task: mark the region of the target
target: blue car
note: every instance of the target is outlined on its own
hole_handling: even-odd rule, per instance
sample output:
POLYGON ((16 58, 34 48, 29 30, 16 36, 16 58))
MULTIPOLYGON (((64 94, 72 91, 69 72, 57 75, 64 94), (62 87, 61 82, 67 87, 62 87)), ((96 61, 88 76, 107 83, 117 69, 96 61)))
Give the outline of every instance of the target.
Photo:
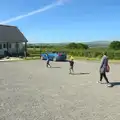
POLYGON ((56 52, 54 53, 50 52, 52 53, 44 53, 40 55, 42 60, 47 60, 47 54, 49 58, 51 61, 66 61, 67 57, 67 55, 66 54, 61 52, 57 53, 56 52))

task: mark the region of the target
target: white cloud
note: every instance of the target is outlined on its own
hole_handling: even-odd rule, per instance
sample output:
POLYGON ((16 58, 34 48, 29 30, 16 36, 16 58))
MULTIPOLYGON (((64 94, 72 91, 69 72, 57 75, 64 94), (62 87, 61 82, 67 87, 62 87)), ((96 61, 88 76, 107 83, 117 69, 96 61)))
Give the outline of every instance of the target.
POLYGON ((9 19, 4 21, 1 21, 0 24, 5 24, 15 21, 22 19, 26 17, 34 15, 39 13, 44 12, 53 8, 54 7, 61 5, 63 5, 66 0, 57 0, 56 2, 46 6, 37 10, 30 12, 26 14, 15 17, 9 19))

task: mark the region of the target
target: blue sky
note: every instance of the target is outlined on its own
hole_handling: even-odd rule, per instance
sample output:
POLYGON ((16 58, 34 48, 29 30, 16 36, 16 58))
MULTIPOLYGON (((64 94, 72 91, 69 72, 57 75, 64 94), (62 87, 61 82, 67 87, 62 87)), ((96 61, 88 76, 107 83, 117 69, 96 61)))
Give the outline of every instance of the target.
MULTIPOLYGON (((45 11, 28 17, 8 23, 6 24, 13 25, 18 26, 18 27, 24 34, 29 41, 30 42, 46 43, 49 42, 80 42, 92 41, 103 40, 119 40, 120 38, 120 1, 118 0, 69 0, 69 2, 65 2, 64 5, 58 6, 56 6, 51 9, 45 11)), ((56 0, 1 0, 0 9, 1 13, 0 18, 0 22, 6 20, 8 20, 12 18, 17 16, 26 14, 32 11, 45 7, 45 6, 50 4, 56 2, 56 0)))

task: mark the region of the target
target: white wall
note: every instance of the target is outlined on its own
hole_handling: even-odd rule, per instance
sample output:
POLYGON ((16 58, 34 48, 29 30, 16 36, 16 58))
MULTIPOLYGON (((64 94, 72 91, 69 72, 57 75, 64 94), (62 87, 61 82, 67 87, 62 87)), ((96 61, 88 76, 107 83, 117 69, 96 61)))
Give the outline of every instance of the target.
MULTIPOLYGON (((16 52, 16 43, 11 43, 11 48, 9 48, 9 51, 12 53, 16 52)), ((23 49, 24 45, 23 43, 18 43, 18 52, 19 52, 23 49)))
MULTIPOLYGON (((9 52, 12 53, 16 53, 16 43, 9 43, 11 44, 11 48, 8 44, 9 50, 9 52)), ((0 55, 4 55, 4 51, 8 50, 7 49, 7 44, 8 43, 0 43, 2 45, 2 49, 0 49, 0 55), (5 49, 4 47, 4 44, 6 45, 5 49)), ((24 44, 22 43, 18 43, 18 52, 22 51, 24 47, 24 44)))

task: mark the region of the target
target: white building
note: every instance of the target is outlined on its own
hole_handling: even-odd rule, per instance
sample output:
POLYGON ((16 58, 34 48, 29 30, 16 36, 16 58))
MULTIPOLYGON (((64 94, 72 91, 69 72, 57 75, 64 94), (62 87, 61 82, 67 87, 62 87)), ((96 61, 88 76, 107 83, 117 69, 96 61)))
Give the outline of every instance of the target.
POLYGON ((22 53, 27 50, 27 43, 28 41, 25 37, 16 26, 0 25, 0 56, 5 56, 6 52, 12 55, 18 55, 22 53))

